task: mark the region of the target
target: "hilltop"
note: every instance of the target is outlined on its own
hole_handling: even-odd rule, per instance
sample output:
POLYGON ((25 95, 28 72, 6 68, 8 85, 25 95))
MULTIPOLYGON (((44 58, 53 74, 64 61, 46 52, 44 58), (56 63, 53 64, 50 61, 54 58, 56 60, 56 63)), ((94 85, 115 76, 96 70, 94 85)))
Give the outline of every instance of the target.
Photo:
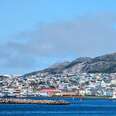
POLYGON ((86 57, 81 57, 76 59, 71 62, 65 62, 56 64, 49 67, 43 70, 33 72, 23 75, 26 76, 35 75, 41 73, 53 74, 70 73, 115 73, 116 71, 116 53, 110 53, 112 54, 108 54, 100 56, 94 58, 86 57))

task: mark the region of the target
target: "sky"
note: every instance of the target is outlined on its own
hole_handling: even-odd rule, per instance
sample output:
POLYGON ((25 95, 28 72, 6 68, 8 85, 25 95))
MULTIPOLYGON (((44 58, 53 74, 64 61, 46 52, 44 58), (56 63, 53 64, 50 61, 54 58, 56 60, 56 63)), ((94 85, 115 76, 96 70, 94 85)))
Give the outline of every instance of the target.
POLYGON ((0 0, 0 74, 24 74, 29 72, 38 70, 43 69, 55 63, 59 62, 70 61, 79 57, 94 57, 109 53, 115 52, 116 50, 116 18, 116 0, 0 0))

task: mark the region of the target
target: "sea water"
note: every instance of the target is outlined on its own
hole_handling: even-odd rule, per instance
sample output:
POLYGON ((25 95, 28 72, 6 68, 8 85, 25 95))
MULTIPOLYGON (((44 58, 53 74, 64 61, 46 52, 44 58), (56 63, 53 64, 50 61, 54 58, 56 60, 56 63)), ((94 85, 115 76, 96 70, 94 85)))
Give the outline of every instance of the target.
POLYGON ((71 104, 69 105, 55 105, 31 104, 0 104, 0 116, 116 116, 116 100, 102 99, 86 99, 68 98, 46 98, 41 97, 37 98, 31 98, 34 99, 48 99, 63 100, 71 102, 71 104))

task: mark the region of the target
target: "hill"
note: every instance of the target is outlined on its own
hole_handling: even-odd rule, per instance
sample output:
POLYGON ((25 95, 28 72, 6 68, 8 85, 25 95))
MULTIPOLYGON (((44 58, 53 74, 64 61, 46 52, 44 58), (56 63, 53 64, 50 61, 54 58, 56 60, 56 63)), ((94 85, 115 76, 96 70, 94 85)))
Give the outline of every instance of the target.
POLYGON ((35 75, 39 73, 55 74, 64 73, 115 73, 116 71, 116 53, 110 53, 112 54, 108 54, 100 56, 93 58, 85 57, 81 57, 76 59, 71 62, 66 62, 53 65, 52 66, 40 71, 37 71, 29 73, 24 75, 25 76, 35 75))

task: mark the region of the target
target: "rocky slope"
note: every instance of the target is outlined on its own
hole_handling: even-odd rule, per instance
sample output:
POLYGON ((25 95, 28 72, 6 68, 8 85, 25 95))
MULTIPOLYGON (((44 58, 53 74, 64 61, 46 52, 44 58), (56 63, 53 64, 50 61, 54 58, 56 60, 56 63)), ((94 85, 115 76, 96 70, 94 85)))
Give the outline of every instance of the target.
POLYGON ((66 62, 55 65, 52 66, 48 68, 43 70, 30 73, 26 74, 26 76, 30 75, 34 75, 40 73, 56 74, 57 73, 86 73, 84 72, 89 73, 112 73, 116 72, 116 53, 111 53, 113 54, 109 54, 93 58, 85 57, 78 58, 75 60, 71 62, 66 62))

